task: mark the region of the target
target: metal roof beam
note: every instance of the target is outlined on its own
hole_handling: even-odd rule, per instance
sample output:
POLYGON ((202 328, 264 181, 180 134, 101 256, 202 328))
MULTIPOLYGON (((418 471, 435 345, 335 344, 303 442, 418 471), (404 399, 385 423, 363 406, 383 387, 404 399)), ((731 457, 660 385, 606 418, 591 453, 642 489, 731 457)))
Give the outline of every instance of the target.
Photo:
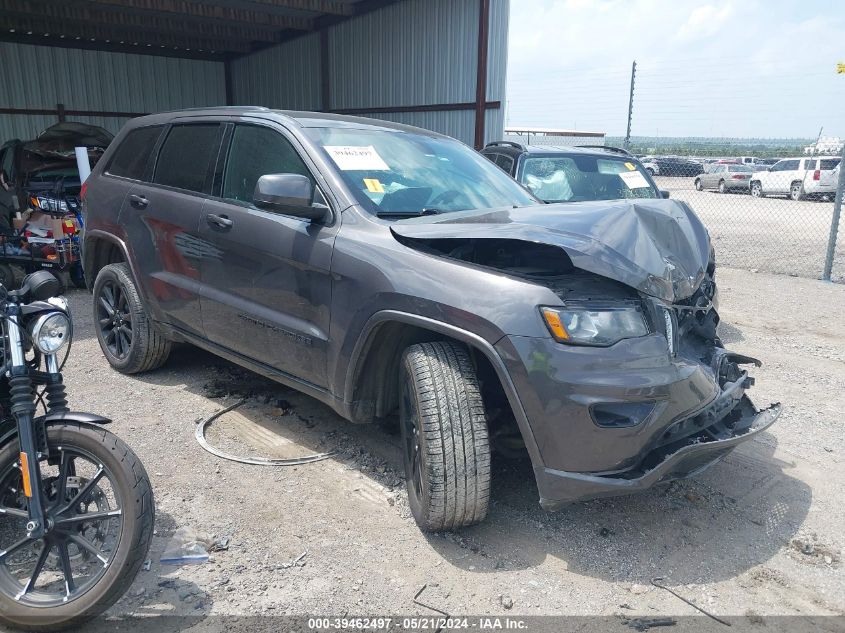
POLYGON ((225 40, 278 42, 280 38, 280 30, 275 28, 267 28, 262 25, 256 26, 214 22, 194 22, 190 20, 164 16, 117 12, 93 7, 60 3, 39 4, 38 0, 0 0, 0 10, 5 15, 23 18, 48 19, 61 23, 65 22, 99 26, 105 28, 115 27, 147 32, 164 33, 181 33, 225 40))
POLYGON ((232 26, 236 23, 248 24, 253 28, 273 32, 285 29, 308 31, 313 28, 311 19, 302 17, 270 14, 255 10, 235 8, 212 2, 195 2, 183 0, 74 0, 57 4, 54 0, 32 0, 33 4, 48 5, 53 6, 58 5, 96 8, 121 16, 132 14, 171 20, 178 19, 195 24, 202 23, 232 26))
POLYGON ((213 0, 217 4, 253 8, 259 11, 269 11, 273 12, 291 10, 343 16, 353 16, 356 12, 356 3, 347 3, 330 0, 213 0))
POLYGON ((11 15, 5 12, 0 12, 0 30, 7 40, 11 34, 18 41, 29 41, 20 39, 28 35, 32 36, 31 44, 37 45, 44 36, 55 40, 60 38, 70 45, 77 41, 97 42, 102 45, 112 44, 130 46, 139 53, 145 53, 150 48, 163 48, 173 50, 208 52, 224 52, 245 53, 253 49, 248 42, 238 41, 228 41, 216 38, 207 38, 193 34, 175 33, 161 33, 116 26, 103 26, 66 20, 58 20, 11 15))

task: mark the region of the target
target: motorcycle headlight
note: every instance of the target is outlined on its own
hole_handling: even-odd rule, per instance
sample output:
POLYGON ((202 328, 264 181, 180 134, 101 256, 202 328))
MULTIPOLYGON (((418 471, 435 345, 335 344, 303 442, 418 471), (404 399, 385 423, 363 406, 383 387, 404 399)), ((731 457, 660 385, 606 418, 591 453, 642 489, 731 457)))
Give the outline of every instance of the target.
POLYGON ((568 306, 566 307, 541 307, 540 311, 550 332, 558 342, 577 345, 610 346, 624 339, 645 336, 650 332, 641 308, 637 306, 568 306))
POLYGON ((31 328, 31 336, 33 343, 38 350, 44 354, 54 354, 70 341, 71 335, 71 322, 66 314, 59 312, 54 312, 42 315, 34 322, 31 328))

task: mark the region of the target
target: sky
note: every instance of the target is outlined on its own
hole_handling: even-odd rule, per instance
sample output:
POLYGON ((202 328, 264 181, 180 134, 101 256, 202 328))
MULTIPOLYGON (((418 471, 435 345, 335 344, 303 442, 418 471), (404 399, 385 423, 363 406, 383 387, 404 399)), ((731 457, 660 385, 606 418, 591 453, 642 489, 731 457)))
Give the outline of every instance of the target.
POLYGON ((845 137, 845 74, 836 74, 836 62, 845 62, 845 0, 511 0, 506 107, 506 124, 598 131, 614 136, 625 136, 632 61, 637 60, 632 127, 632 136, 815 138, 823 127, 822 135, 845 137))

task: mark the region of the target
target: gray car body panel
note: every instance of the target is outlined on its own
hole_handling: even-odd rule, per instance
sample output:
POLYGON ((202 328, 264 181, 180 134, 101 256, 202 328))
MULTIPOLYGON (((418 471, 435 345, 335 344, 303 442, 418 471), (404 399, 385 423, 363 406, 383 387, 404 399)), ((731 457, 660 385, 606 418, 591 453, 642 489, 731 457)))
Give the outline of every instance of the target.
POLYGON ((723 396, 713 369, 688 358, 672 358, 665 331, 658 327, 647 336, 606 347, 573 347, 553 341, 537 307, 562 305, 562 298, 546 285, 499 270, 462 261, 419 247, 428 239, 506 239, 561 248, 576 268, 620 283, 654 306, 671 305, 693 296, 707 275, 712 253, 706 229, 686 204, 668 200, 601 201, 460 212, 396 221, 380 219, 361 208, 334 165, 306 133, 306 127, 341 126, 441 135, 393 123, 333 115, 272 111, 261 108, 222 108, 159 114, 132 120, 119 134, 88 180, 84 258, 86 270, 97 270, 98 244, 111 243, 127 260, 147 310, 169 337, 188 341, 321 400, 345 417, 356 422, 368 422, 380 409, 357 394, 357 379, 370 349, 381 344, 385 325, 399 323, 462 341, 487 357, 500 381, 530 455, 544 507, 589 496, 621 493, 656 481, 686 476, 719 459, 708 443, 700 448, 705 465, 694 459, 697 450, 687 450, 671 472, 645 473, 639 485, 620 486, 620 473, 636 469, 663 430, 706 409, 723 396), (204 193, 199 221, 181 231, 209 244, 207 251, 191 251, 196 258, 193 297, 161 294, 169 273, 161 255, 185 238, 143 242, 151 234, 125 216, 130 189, 167 191, 158 186, 104 174, 112 154, 132 128, 204 120, 265 125, 288 137, 311 171, 331 210, 322 224, 281 216, 267 218, 265 211, 238 207, 253 233, 266 223, 267 233, 258 250, 271 251, 274 233, 279 244, 279 257, 261 258, 237 245, 223 247, 240 260, 241 275, 254 268, 249 279, 233 276, 214 288, 214 275, 203 274, 206 258, 219 267, 221 242, 213 240, 201 216, 211 210, 220 214, 228 203, 204 193), (652 416, 633 428, 600 428, 591 417, 592 402, 653 403, 652 416), (192 312, 199 301, 202 328, 191 327, 178 315, 192 312))

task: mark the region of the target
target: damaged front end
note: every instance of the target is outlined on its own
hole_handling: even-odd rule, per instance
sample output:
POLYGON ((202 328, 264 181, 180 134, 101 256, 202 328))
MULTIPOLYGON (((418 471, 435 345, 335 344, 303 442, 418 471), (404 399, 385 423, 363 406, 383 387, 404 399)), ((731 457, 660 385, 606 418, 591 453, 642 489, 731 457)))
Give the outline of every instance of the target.
POLYGON ((712 249, 705 229, 687 206, 669 200, 644 203, 549 205, 539 209, 457 214, 443 221, 399 223, 392 227, 397 240, 412 248, 513 276, 550 291, 538 306, 526 306, 542 325, 538 334, 506 334, 495 346, 515 386, 536 451, 532 458, 543 507, 550 509, 578 500, 636 492, 658 483, 694 475, 772 424, 781 412, 778 404, 758 412, 745 393, 755 383, 745 367, 761 362, 726 350, 718 336, 718 298, 712 249), (606 316, 628 310, 626 318, 606 316))

